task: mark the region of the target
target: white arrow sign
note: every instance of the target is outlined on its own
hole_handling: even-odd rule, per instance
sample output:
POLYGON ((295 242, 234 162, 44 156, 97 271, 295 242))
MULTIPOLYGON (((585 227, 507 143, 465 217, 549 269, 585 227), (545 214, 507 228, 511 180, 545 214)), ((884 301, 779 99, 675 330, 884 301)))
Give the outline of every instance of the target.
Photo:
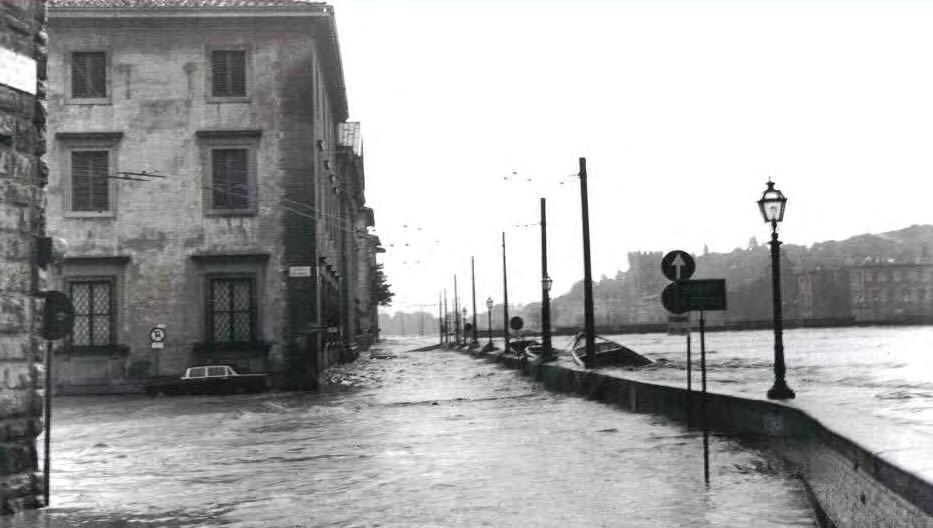
POLYGON ((681 280, 681 272, 682 268, 687 264, 683 259, 681 254, 678 253, 674 259, 671 263, 675 270, 675 276, 677 281, 681 280))

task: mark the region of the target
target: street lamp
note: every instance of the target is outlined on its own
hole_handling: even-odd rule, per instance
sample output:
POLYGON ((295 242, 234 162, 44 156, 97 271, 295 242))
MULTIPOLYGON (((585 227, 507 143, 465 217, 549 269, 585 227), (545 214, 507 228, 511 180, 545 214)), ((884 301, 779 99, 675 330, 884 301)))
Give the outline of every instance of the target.
POLYGON ((484 346, 483 351, 486 352, 492 351, 495 348, 492 341, 492 332, 491 315, 494 304, 494 300, 490 297, 486 300, 488 323, 487 322, 488 338, 488 343, 484 346))
POLYGON ((786 385, 782 330, 783 325, 779 258, 780 252, 777 231, 777 224, 783 220, 784 211, 787 199, 780 191, 774 188, 774 182, 768 180, 766 189, 758 203, 764 221, 771 224, 772 231, 771 242, 772 286, 773 300, 774 336, 774 383, 767 393, 768 399, 794 399, 795 393, 786 385))

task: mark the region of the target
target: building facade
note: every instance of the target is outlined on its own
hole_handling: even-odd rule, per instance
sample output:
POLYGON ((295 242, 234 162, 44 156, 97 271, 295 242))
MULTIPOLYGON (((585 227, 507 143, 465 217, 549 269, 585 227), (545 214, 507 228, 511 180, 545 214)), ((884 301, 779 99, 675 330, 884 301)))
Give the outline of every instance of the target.
POLYGON ((348 142, 348 129, 359 135, 359 124, 350 124, 333 10, 327 4, 282 1, 176 0, 99 1, 53 0, 50 4, 50 180, 48 190, 49 232, 68 241, 67 258, 56 274, 61 289, 71 297, 76 313, 74 331, 57 353, 56 383, 63 389, 121 390, 141 377, 178 374, 194 363, 228 363, 243 370, 273 372, 280 387, 309 388, 321 370, 344 357, 361 330, 355 308, 369 300, 359 298, 360 268, 375 260, 363 251, 373 215, 364 206, 362 149, 348 142))
POLYGON ((46 96, 46 10, 44 0, 28 2, 0 2, 0 196, 0 295, 0 378, 3 384, 0 393, 0 515, 41 506, 41 479, 38 474, 36 439, 43 427, 40 420, 42 376, 36 367, 39 362, 38 311, 41 307, 32 293, 42 287, 32 255, 34 238, 43 234, 45 220, 42 207, 42 194, 48 172, 45 158, 46 96))

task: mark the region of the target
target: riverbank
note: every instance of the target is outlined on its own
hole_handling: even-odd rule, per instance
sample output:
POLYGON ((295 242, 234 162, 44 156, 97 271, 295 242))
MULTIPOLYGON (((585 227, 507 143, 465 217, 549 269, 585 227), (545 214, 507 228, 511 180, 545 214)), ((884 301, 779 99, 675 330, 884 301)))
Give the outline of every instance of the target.
MULTIPOLYGON (((896 435, 885 434, 870 417, 854 416, 807 401, 778 402, 718 390, 707 395, 706 413, 708 426, 713 430, 745 438, 768 447, 788 461, 799 471, 830 522, 841 528, 887 526, 933 526, 933 455, 924 436, 900 432, 896 435)), ((616 369, 589 371, 579 367, 565 356, 552 363, 529 363, 508 355, 487 355, 511 368, 521 370, 554 391, 574 394, 616 405, 633 412, 662 414, 672 419, 697 425, 703 422, 700 394, 669 383, 638 381, 630 373, 616 369)))

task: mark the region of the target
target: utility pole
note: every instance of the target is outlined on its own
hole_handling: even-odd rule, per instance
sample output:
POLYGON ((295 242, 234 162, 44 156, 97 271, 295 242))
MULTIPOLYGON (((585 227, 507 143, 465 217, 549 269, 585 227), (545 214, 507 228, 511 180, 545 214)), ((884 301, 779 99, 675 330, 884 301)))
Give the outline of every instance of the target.
POLYGON ((584 265, 584 297, 585 347, 587 368, 595 367, 595 334, 590 249, 590 238, 588 212, 587 174, 585 157, 579 157, 579 173, 581 189, 582 220, 584 265))
POLYGON ((478 345, 478 332, 477 325, 476 302, 475 277, 475 268, 474 257, 471 256, 471 272, 472 294, 472 326, 471 345, 478 345))
POLYGON ((508 305, 507 282, 506 251, 505 238, 505 232, 502 232, 502 251, 503 273, 503 287, 504 291, 503 298, 503 310, 504 318, 503 322, 504 332, 504 352, 508 353, 510 344, 509 321, 508 305))
POLYGON ((438 320, 439 340, 439 344, 443 345, 443 324, 442 303, 441 294, 439 291, 438 304, 438 320))
POLYGON ((460 323, 459 300, 457 284, 457 278, 455 274, 454 276, 454 325, 455 345, 458 346, 460 345, 460 323))
POLYGON ((447 304, 447 300, 446 289, 444 289, 443 292, 444 316, 443 329, 444 338, 444 342, 445 346, 449 344, 449 333, 447 304))
POLYGON ((540 201, 541 254, 541 263, 542 269, 541 273, 542 291, 542 306, 541 310, 542 324, 542 343, 545 356, 550 356, 552 353, 551 330, 550 325, 550 305, 549 292, 551 284, 547 268, 547 246, 546 223, 546 201, 543 196, 540 201))

